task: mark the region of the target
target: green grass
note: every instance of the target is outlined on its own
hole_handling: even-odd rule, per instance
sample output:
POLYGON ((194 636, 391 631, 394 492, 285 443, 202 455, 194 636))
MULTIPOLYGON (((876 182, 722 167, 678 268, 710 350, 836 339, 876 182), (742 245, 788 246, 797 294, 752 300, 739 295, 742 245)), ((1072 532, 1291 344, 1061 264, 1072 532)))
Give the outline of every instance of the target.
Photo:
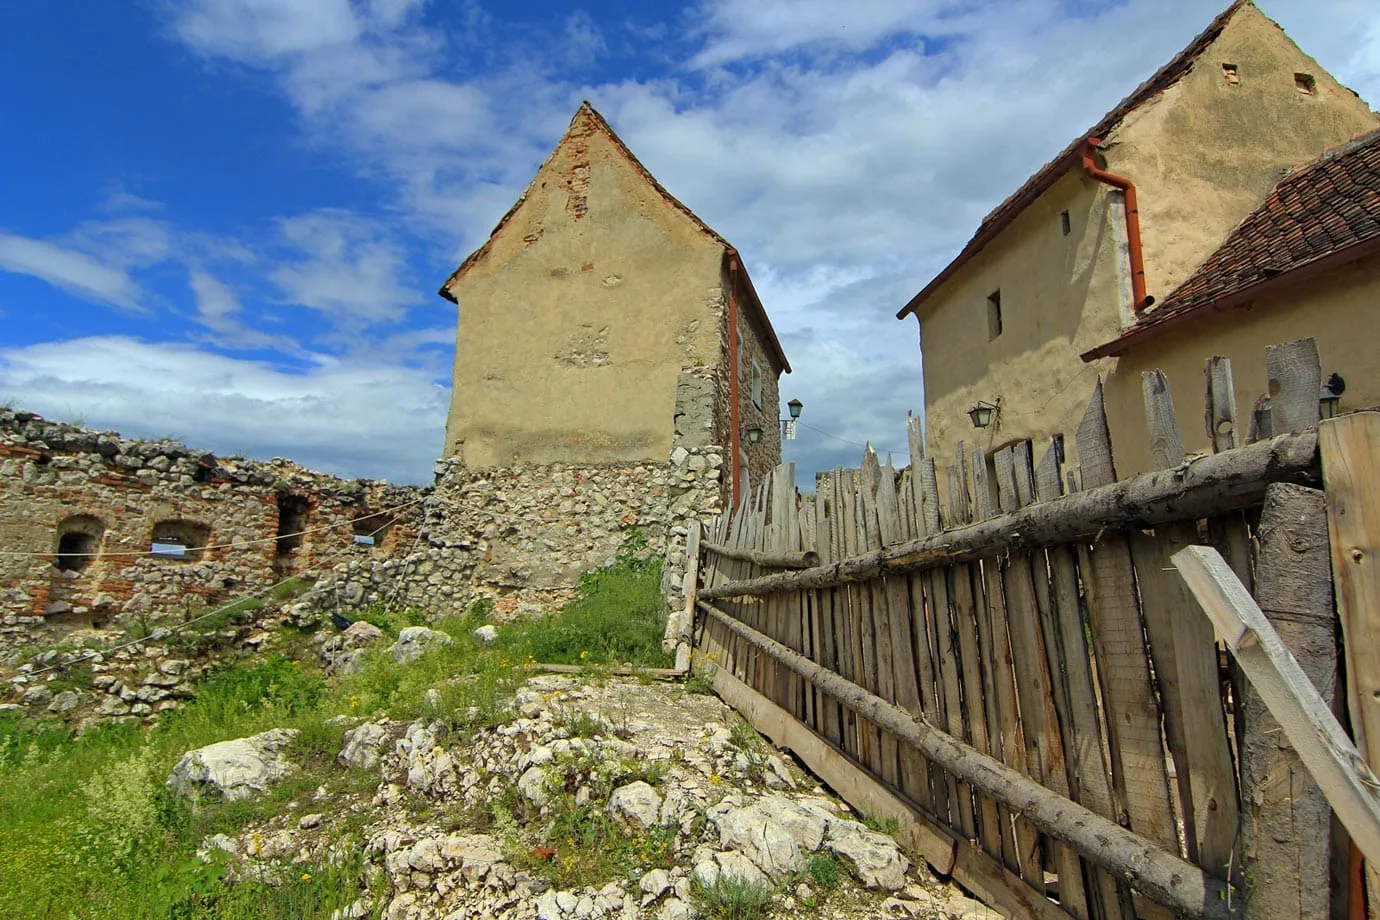
POLYGON ((522 645, 529 658, 545 663, 586 664, 629 664, 645 667, 669 667, 675 660, 660 649, 664 632, 666 607, 661 591, 661 560, 645 559, 624 553, 613 566, 583 575, 577 596, 556 615, 509 626, 500 631, 500 638, 514 645, 522 645))
MULTIPOLYGON (((335 795, 373 787, 375 774, 344 769, 335 762, 345 726, 328 721, 341 714, 364 718, 385 713, 395 719, 436 718, 459 736, 509 720, 512 695, 529 660, 660 665, 664 616, 659 563, 623 556, 615 566, 586 577, 575 599, 552 618, 505 626, 494 644, 486 645, 472 635, 492 611, 485 604, 431 626, 448 633, 454 641, 401 668, 379 650, 365 654, 361 673, 328 680, 313 666, 282 655, 229 665, 201 680, 188 704, 163 716, 154 728, 111 724, 75 737, 58 725, 0 717, 0 917, 207 920, 250 918, 325 918, 360 895, 362 882, 359 864, 288 866, 276 881, 227 881, 225 865, 197 860, 195 849, 209 833, 233 834, 289 808, 306 808, 319 785, 335 795), (193 748, 278 727, 298 730, 292 758, 301 769, 258 799, 228 803, 203 801, 194 805, 167 792, 162 783, 181 754, 193 748)), ((571 881, 669 863, 673 830, 629 834, 600 809, 573 807, 574 786, 554 791, 572 805, 541 831, 559 853, 538 867, 547 876, 571 881)), ((616 761, 585 765, 586 782, 606 791, 633 778, 655 778, 653 767, 616 761)), ((364 616, 392 633, 420 620, 415 612, 378 609, 364 616)), ((518 842, 511 814, 490 815, 495 830, 518 842)), ((567 728, 577 736, 604 730, 593 722, 573 715, 567 728)), ((250 612, 246 604, 234 606, 227 619, 250 612)), ((343 822, 356 841, 362 825, 343 822)), ((75 672, 67 679, 81 684, 89 675, 75 672)))
POLYGON ((702 915, 710 920, 756 920, 766 916, 773 896, 773 889, 767 885, 720 873, 712 885, 703 885, 696 879, 692 886, 692 900, 702 915))

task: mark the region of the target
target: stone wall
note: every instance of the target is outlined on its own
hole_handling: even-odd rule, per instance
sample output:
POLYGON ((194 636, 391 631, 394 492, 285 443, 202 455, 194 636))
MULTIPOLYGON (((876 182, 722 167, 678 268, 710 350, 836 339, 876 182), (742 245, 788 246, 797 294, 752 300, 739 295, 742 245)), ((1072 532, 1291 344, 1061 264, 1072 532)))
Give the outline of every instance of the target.
POLYGON ((426 490, 367 481, 347 481, 313 472, 283 459, 262 462, 216 456, 172 441, 145 441, 49 421, 29 412, 0 410, 0 651, 33 643, 52 643, 76 628, 125 630, 137 619, 142 627, 163 622, 179 622, 218 604, 263 592, 284 579, 323 571, 340 562, 374 562, 416 542, 426 490))
POLYGON ((713 445, 692 450, 677 446, 666 463, 626 463, 601 466, 550 464, 495 470, 471 470, 457 457, 438 462, 436 484, 427 502, 419 550, 379 563, 338 565, 305 602, 314 605, 364 606, 380 602, 416 607, 432 617, 460 611, 481 597, 493 600, 499 618, 543 612, 571 596, 582 574, 611 564, 625 547, 665 561, 663 582, 668 599, 677 593, 685 568, 685 540, 690 519, 706 520, 721 511, 722 451, 713 445))

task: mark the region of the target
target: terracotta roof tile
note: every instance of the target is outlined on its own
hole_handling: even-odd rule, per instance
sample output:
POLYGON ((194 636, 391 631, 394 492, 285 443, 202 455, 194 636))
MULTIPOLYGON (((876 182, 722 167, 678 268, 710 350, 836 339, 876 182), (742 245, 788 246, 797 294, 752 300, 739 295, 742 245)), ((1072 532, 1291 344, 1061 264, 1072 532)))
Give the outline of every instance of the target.
POLYGON ((1260 284, 1344 254, 1357 246, 1380 242, 1380 130, 1375 130, 1323 154, 1320 158, 1291 171, 1264 202, 1241 223, 1200 267, 1155 309, 1113 341, 1084 355, 1086 360, 1122 353, 1151 330, 1195 313, 1233 305, 1260 284))

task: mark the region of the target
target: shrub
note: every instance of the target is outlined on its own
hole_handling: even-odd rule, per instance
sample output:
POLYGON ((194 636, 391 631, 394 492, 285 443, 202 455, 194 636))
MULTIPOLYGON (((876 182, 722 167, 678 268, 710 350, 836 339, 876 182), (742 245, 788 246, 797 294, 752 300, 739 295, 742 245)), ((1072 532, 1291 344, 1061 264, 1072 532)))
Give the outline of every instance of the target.
POLYGON ((713 920, 754 920, 765 916, 773 895, 772 889, 766 885, 721 872, 711 885, 702 885, 697 878, 692 885, 692 899, 703 915, 713 920))

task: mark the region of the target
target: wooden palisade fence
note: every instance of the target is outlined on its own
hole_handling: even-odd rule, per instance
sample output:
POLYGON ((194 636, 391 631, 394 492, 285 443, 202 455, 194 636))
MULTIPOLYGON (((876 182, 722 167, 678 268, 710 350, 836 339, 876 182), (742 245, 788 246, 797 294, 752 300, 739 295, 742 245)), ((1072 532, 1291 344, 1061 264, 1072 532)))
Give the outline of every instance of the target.
POLYGON ((1270 390, 1248 425, 1253 442, 1239 445, 1229 362, 1209 361, 1206 423, 1217 453, 1186 458, 1163 374, 1145 374, 1145 401, 1156 472, 1117 482, 1100 384, 1076 433, 1077 469, 1066 469, 1054 443, 1036 457, 1028 441, 986 454, 957 445, 946 469, 924 455, 917 419, 910 423, 911 467, 898 474, 868 450, 861 467, 820 476, 814 500, 798 496, 792 464, 784 464, 736 509, 692 537, 699 572, 686 578, 690 609, 698 608, 694 646, 720 693, 777 743, 790 748, 861 811, 897 821, 901 834, 933 867, 1012 916, 1120 920, 1136 917, 1345 917, 1361 896, 1350 843, 1254 690, 1227 666, 1208 620, 1168 559, 1186 545, 1207 543, 1220 549, 1328 703, 1341 707, 1329 540, 1318 436, 1320 376, 1315 346, 1308 340, 1269 349, 1270 390))

